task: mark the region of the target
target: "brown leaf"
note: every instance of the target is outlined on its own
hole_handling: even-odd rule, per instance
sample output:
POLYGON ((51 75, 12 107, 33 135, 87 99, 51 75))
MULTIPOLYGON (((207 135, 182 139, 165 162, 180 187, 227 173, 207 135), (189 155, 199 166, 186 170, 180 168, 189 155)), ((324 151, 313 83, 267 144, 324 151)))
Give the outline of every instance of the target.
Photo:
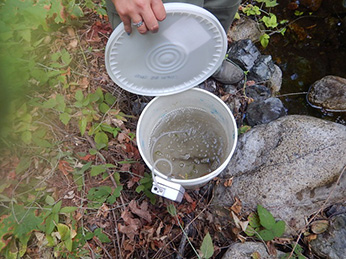
POLYGON ((148 203, 145 201, 144 200, 139 208, 135 200, 132 200, 129 205, 129 207, 132 213, 133 213, 144 219, 149 223, 151 223, 151 215, 148 210, 148 203))
POLYGON ((119 223, 118 224, 118 228, 119 232, 120 232, 127 235, 128 236, 130 240, 134 240, 134 237, 139 234, 138 231, 138 229, 136 225, 129 225, 125 226, 119 223))
POLYGON ((140 177, 136 177, 134 176, 128 181, 127 185, 127 189, 128 187, 129 189, 133 187, 136 183, 138 183, 141 178, 140 177))
POLYGON ((121 216, 123 219, 126 225, 118 224, 118 230, 122 233, 126 234, 131 240, 133 240, 135 235, 139 235, 139 229, 140 229, 142 225, 139 219, 134 219, 132 214, 127 208, 122 212, 121 216))
POLYGON ((68 162, 63 160, 60 160, 58 165, 58 169, 66 176, 71 172, 75 171, 74 170, 74 168, 72 168, 68 162))
POLYGON ((193 203, 194 202, 190 195, 186 192, 184 193, 184 197, 189 203, 193 203))
POLYGON ((108 215, 110 210, 108 206, 104 203, 103 204, 99 209, 98 209, 96 217, 101 217, 101 216, 105 218, 107 218, 108 215))
POLYGON ((242 208, 242 204, 240 200, 238 199, 240 198, 235 197, 235 201, 233 205, 231 206, 231 210, 235 212, 237 214, 239 214, 240 213, 242 208))
POLYGON ((82 156, 84 157, 78 156, 79 158, 80 159, 84 161, 91 161, 95 160, 96 156, 94 155, 86 154, 88 155, 82 156))
POLYGON ((251 86, 256 84, 257 83, 253 80, 250 80, 246 82, 246 86, 251 86))
POLYGON ((232 177, 227 180, 225 180, 224 185, 226 187, 230 187, 231 186, 233 181, 233 177, 232 177))

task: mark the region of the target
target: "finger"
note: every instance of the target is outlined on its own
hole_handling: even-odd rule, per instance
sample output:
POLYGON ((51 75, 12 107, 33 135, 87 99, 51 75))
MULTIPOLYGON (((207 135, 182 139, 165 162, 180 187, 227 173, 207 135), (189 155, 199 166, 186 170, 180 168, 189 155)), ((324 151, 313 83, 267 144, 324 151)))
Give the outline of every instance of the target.
POLYGON ((147 29, 152 32, 157 32, 159 27, 158 21, 157 20, 152 10, 150 9, 145 12, 142 13, 142 16, 147 29))
POLYGON ((140 17, 141 16, 136 16, 136 17, 132 19, 133 26, 137 27, 138 32, 142 34, 145 34, 148 30, 146 26, 145 20, 140 17), (141 22, 141 21, 143 22, 140 26, 136 26, 133 24, 137 24, 141 22))
POLYGON ((128 35, 130 35, 132 31, 131 20, 128 16, 120 16, 121 20, 122 20, 124 25, 124 29, 128 35))
POLYGON ((166 12, 163 4, 161 0, 154 0, 152 3, 152 9, 155 16, 158 21, 163 21, 166 17, 166 12))

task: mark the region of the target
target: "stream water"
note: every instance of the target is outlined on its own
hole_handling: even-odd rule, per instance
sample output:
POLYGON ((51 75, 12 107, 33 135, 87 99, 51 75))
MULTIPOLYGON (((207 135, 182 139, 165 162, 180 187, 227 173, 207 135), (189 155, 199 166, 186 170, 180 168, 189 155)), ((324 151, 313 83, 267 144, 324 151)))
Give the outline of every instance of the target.
POLYGON ((291 0, 279 0, 279 5, 271 11, 277 15, 279 21, 286 19, 290 22, 295 21, 287 30, 284 36, 277 34, 271 36, 270 43, 266 49, 261 51, 272 56, 274 60, 283 71, 283 81, 280 93, 282 95, 281 99, 288 110, 288 114, 294 114, 309 115, 341 123, 345 125, 346 117, 346 113, 326 113, 318 109, 310 107, 306 100, 306 94, 301 94, 308 91, 311 84, 325 76, 330 75, 338 76, 346 78, 346 9, 342 5, 342 0, 323 0, 320 8, 316 11, 312 12, 301 4, 296 10, 292 10, 288 7, 291 0), (304 12, 301 16, 295 15, 295 11, 304 12), (293 93, 302 93, 296 95, 286 95, 293 93))

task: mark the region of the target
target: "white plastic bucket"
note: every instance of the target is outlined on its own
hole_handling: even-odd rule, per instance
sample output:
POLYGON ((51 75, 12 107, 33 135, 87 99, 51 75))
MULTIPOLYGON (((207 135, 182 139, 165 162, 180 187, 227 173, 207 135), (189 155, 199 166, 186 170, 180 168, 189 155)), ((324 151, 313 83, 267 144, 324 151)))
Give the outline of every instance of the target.
POLYGON ((225 168, 229 162, 234 152, 237 141, 237 128, 235 120, 230 110, 222 100, 213 94, 205 90, 197 88, 195 88, 176 94, 168 96, 160 96, 153 99, 145 108, 140 116, 137 126, 137 130, 136 134, 139 151, 144 161, 149 168, 152 169, 154 162, 151 154, 152 150, 150 141, 154 128, 162 119, 165 115, 175 110, 183 108, 194 108, 202 110, 211 115, 218 120, 223 127, 227 137, 226 153, 223 160, 218 168, 210 173, 201 177, 193 179, 177 179, 169 177, 155 169, 154 173, 160 177, 175 183, 181 184, 184 188, 189 189, 197 188, 205 184, 212 179, 220 174, 225 168))

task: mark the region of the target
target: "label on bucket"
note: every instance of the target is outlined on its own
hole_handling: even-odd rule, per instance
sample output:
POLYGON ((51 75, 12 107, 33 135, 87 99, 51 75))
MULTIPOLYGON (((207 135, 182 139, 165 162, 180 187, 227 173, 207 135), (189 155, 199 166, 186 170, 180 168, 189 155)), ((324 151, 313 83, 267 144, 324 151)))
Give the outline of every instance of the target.
POLYGON ((156 164, 156 169, 160 172, 172 178, 179 179, 192 179, 201 177, 214 171, 224 162, 226 154, 227 136, 223 127, 219 121, 212 115, 200 109, 194 108, 183 108, 169 112, 155 127, 151 136, 152 161, 163 160, 156 164), (172 171, 171 175, 168 174, 172 171))

